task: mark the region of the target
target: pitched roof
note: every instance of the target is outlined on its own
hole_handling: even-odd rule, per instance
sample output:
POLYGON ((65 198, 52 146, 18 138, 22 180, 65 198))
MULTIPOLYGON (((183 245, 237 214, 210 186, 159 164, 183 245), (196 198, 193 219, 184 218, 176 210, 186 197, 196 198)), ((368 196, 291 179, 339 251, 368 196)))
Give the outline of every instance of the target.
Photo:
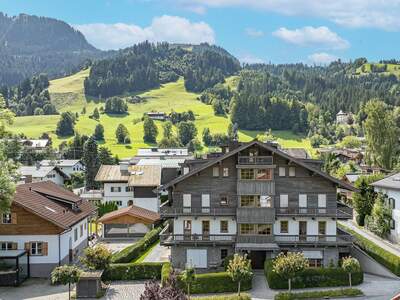
POLYGON ((22 166, 20 167, 19 167, 17 172, 21 175, 24 176, 31 176, 34 178, 43 178, 47 176, 50 172, 54 170, 58 172, 59 174, 65 178, 68 178, 68 176, 56 166, 22 166))
POLYGON ((98 221, 103 223, 119 217, 122 216, 126 216, 126 215, 138 218, 144 219, 152 223, 160 219, 160 215, 158 213, 136 206, 132 205, 127 207, 123 208, 107 213, 101 217, 98 221))
POLYGON ((79 163, 81 163, 81 161, 79 160, 42 160, 40 163, 41 166, 55 166, 66 167, 70 167, 74 166, 79 163))
POLYGON ((373 183, 371 185, 376 187, 380 187, 392 189, 400 190, 400 172, 391 175, 373 183))
POLYGON ((129 172, 127 171, 121 172, 120 166, 118 165, 101 165, 97 174, 95 178, 96 181, 105 182, 128 182, 129 176, 129 172))
POLYGON ((66 229, 90 215, 94 213, 96 209, 90 202, 81 199, 71 192, 61 187, 50 181, 40 182, 18 185, 16 191, 13 201, 14 204, 18 205, 47 220, 59 227, 66 229), (77 209, 72 209, 73 204, 77 209))
POLYGON ((161 183, 161 166, 157 165, 132 165, 134 166, 129 166, 129 170, 130 174, 128 184, 128 186, 154 187, 158 187, 161 183))
POLYGON ((357 191, 355 187, 343 181, 337 179, 331 176, 320 170, 313 167, 309 164, 298 159, 290 156, 286 153, 276 148, 264 143, 255 140, 244 144, 231 151, 204 164, 203 164, 184 175, 178 177, 160 188, 165 189, 196 174, 205 169, 251 146, 257 145, 266 149, 274 153, 307 169, 321 176, 343 188, 348 190, 357 191))
POLYGON ((282 151, 295 158, 302 159, 310 159, 311 157, 309 153, 308 153, 306 149, 302 148, 285 148, 287 149, 282 149, 282 151))

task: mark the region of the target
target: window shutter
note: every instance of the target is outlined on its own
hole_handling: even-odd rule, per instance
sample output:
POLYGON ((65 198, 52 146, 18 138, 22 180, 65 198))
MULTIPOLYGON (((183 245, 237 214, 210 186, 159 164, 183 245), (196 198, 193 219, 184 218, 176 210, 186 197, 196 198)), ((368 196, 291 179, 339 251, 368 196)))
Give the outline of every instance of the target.
POLYGON ((47 256, 48 254, 48 244, 47 242, 43 242, 42 245, 42 254, 43 256, 47 256))
POLYGON ((15 213, 11 213, 11 223, 13 224, 17 224, 17 214, 15 213))

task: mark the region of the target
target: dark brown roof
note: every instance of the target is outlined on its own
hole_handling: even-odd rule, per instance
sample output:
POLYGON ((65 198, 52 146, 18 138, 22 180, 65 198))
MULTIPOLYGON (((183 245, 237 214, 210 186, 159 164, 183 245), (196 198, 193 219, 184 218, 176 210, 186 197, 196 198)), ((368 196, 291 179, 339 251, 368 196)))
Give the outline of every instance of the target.
POLYGON ((50 181, 41 182, 18 185, 16 189, 16 193, 14 197, 13 203, 20 206, 29 211, 47 220, 64 229, 68 229, 73 225, 95 212, 96 208, 89 202, 80 198, 71 192, 61 187, 50 181), (76 209, 71 208, 76 205, 76 209))
POLYGON ((132 205, 127 207, 116 210, 108 213, 102 216, 98 221, 103 223, 118 217, 122 216, 127 215, 147 220, 152 223, 160 219, 160 215, 157 213, 147 209, 132 205))
POLYGON ((178 177, 167 184, 161 187, 160 189, 165 189, 196 174, 205 169, 249 147, 253 145, 257 145, 266 149, 274 153, 315 173, 323 177, 341 187, 353 191, 358 191, 355 187, 343 181, 339 180, 320 170, 311 166, 305 162, 296 158, 292 157, 286 153, 266 143, 263 143, 256 140, 246 143, 229 152, 228 152, 223 155, 204 164, 203 164, 184 175, 178 177))

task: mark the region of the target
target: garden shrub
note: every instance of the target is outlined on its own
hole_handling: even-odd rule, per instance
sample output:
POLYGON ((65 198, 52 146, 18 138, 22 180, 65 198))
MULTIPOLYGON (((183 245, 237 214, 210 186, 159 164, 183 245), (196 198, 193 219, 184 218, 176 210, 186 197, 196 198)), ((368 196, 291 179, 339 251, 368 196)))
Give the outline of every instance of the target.
POLYGON ((229 295, 217 296, 199 297, 195 299, 197 300, 251 300, 251 296, 248 294, 244 293, 239 296, 235 295, 229 295))
POLYGON ((309 299, 316 299, 329 298, 350 297, 354 297, 363 295, 362 291, 358 289, 348 288, 346 289, 331 290, 319 291, 313 291, 297 293, 292 293, 284 292, 276 294, 274 298, 276 300, 286 300, 309 299))
POLYGON ((129 246, 114 254, 111 259, 111 263, 129 263, 141 256, 150 247, 159 239, 159 235, 162 229, 161 227, 157 227, 149 232, 142 238, 134 244, 129 246))
MULTIPOLYGON (((317 287, 349 286, 348 275, 342 268, 332 268, 308 268, 298 273, 292 280, 292 288, 296 289, 300 288, 317 287)), ((264 267, 265 274, 269 287, 275 289, 288 289, 288 282, 272 270, 272 260, 266 260, 264 267)), ((363 271, 352 273, 352 281, 353 285, 357 285, 363 282, 363 271)))
POLYGON ((163 286, 164 286, 167 281, 169 280, 171 273, 173 270, 171 265, 172 264, 168 262, 163 264, 161 272, 161 282, 163 286))
POLYGON ((148 262, 150 263, 141 263, 137 264, 133 263, 126 263, 110 264, 110 265, 103 274, 103 280, 132 280, 155 279, 161 279, 161 271, 164 263, 158 263, 154 262, 154 263, 148 262))

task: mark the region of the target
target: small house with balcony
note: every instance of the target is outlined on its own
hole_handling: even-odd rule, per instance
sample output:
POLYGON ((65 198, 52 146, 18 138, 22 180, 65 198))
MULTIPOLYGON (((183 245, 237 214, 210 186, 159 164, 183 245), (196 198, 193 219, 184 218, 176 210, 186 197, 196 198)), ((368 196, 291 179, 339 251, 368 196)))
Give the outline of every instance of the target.
POLYGON ((188 265, 198 268, 216 268, 220 266, 224 258, 236 252, 247 253, 250 257, 254 268, 262 268, 266 258, 274 257, 281 251, 301 251, 308 258, 311 265, 318 266, 337 263, 340 257, 349 255, 352 240, 351 236, 337 228, 336 221, 340 219, 352 219, 352 209, 337 201, 337 188, 356 190, 353 186, 330 176, 322 171, 309 159, 298 159, 279 149, 275 144, 254 141, 247 143, 238 143, 233 147, 228 147, 220 155, 202 162, 198 160, 193 164, 188 161, 189 170, 162 187, 168 191, 169 201, 163 204, 160 211, 161 217, 170 219, 169 225, 161 233, 161 244, 171 246, 171 256, 173 267, 182 268, 188 265))

